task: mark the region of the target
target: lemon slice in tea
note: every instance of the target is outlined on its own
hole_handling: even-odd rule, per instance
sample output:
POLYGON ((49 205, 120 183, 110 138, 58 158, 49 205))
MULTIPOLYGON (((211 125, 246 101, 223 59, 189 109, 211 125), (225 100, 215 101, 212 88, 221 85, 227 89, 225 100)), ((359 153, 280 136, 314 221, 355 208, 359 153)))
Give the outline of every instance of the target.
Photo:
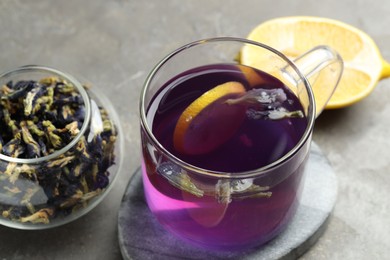
POLYGON ((242 106, 235 106, 229 105, 224 102, 229 98, 237 96, 245 93, 245 88, 240 82, 228 82, 217 86, 206 92, 190 104, 184 111, 179 118, 174 130, 173 139, 175 149, 181 153, 195 155, 209 152, 217 148, 231 138, 241 124, 245 117, 246 108, 242 106))
MULTIPOLYGON (((296 17, 283 17, 267 21, 259 25, 251 31, 247 38, 259 42, 269 45, 283 53, 292 60, 316 46, 321 45, 327 45, 338 51, 344 62, 344 71, 338 86, 326 106, 328 109, 344 107, 355 103, 359 101, 370 94, 380 79, 390 76, 390 66, 382 57, 377 46, 370 36, 358 29, 342 22, 330 19, 318 17, 298 16, 296 17)), ((262 59, 254 53, 249 53, 252 49, 248 48, 243 50, 240 57, 242 63, 249 66, 256 67, 262 59)), ((314 93, 317 101, 327 97, 322 97, 320 93, 314 93)), ((326 88, 326 82, 315 82, 322 87, 326 88)))

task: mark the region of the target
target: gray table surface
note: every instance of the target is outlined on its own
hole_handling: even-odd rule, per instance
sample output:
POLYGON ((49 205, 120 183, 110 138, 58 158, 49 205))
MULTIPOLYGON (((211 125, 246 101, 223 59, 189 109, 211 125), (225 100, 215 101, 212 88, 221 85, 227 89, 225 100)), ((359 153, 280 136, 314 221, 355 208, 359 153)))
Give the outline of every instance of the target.
MULTIPOLYGON (((158 60, 178 46, 197 39, 218 36, 232 36, 245 37, 252 28, 261 22, 274 17, 294 15, 306 15, 323 16, 347 22, 364 30, 376 41, 384 57, 390 60, 390 2, 386 0, 367 1, 361 0, 330 0, 326 1, 308 0, 281 1, 269 0, 163 0, 138 1, 134 0, 46 1, 0 0, 0 71, 27 64, 42 64, 80 75, 92 81, 113 103, 123 124, 125 144, 125 164, 115 185, 103 202, 87 215, 67 225, 53 229, 40 231, 22 231, 0 226, 0 259, 122 259, 118 244, 117 215, 121 199, 129 179, 139 165, 140 157, 139 149, 138 104, 139 92, 147 74, 158 60)), ((339 184, 338 199, 327 229, 316 245, 305 254, 302 259, 387 259, 390 254, 390 165, 388 148, 390 144, 388 133, 390 126, 390 80, 382 80, 368 98, 349 108, 324 112, 317 121, 313 138, 328 158, 336 172, 339 184)))

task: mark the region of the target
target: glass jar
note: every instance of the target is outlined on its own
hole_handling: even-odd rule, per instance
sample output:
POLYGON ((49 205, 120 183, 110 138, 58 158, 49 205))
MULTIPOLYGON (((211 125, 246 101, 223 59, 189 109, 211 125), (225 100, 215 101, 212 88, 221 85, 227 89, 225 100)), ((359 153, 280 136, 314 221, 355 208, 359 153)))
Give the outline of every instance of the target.
POLYGON ((0 224, 18 229, 43 229, 62 225, 79 218, 99 204, 106 195, 117 177, 122 161, 121 157, 122 145, 121 130, 118 117, 109 101, 92 87, 84 86, 75 78, 68 74, 55 69, 42 66, 29 65, 18 68, 0 75, 0 145, 0 224))

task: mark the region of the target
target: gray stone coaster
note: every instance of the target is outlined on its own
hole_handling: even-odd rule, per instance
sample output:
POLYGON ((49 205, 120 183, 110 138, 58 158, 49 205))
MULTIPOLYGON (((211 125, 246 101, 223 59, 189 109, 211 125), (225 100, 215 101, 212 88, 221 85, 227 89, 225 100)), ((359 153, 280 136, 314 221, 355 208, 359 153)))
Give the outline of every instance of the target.
POLYGON ((118 226, 119 242, 123 258, 130 259, 217 259, 296 259, 311 247, 323 233, 337 197, 337 179, 328 161, 314 142, 311 148, 309 160, 306 170, 306 177, 300 205, 294 218, 286 230, 273 240, 261 247, 245 251, 236 252, 212 251, 193 246, 168 233, 157 221, 150 212, 144 199, 141 175, 140 169, 135 173, 129 183, 121 203, 118 218, 118 226))

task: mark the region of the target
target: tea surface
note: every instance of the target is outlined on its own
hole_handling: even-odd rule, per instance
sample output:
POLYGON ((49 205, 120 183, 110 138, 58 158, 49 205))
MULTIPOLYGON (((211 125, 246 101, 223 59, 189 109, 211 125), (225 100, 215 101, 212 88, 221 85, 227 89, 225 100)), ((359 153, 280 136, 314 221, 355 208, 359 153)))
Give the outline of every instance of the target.
MULTIPOLYGON (((246 69, 237 65, 217 64, 191 70, 179 75, 167 83, 156 96, 148 112, 148 119, 153 122, 153 132, 157 139, 166 149, 179 158, 195 166, 209 170, 231 172, 238 172, 256 169, 266 165, 282 157, 295 146, 305 131, 307 122, 306 117, 296 118, 288 117, 276 120, 270 119, 269 112, 282 109, 289 111, 302 111, 301 105, 293 93, 277 79, 261 71, 250 71, 257 74, 259 84, 255 85, 250 80, 254 76, 245 74, 246 69), (198 119, 190 127, 197 128, 203 128, 217 138, 229 129, 231 122, 241 122, 231 138, 212 151, 201 154, 185 154, 175 149, 173 139, 175 127, 180 116, 188 106, 206 92, 225 82, 240 82, 248 92, 259 90, 258 96, 285 94, 285 100, 281 101, 276 100, 257 104, 241 104, 230 105, 226 104, 226 100, 238 98, 239 94, 225 95, 203 110, 202 119, 198 119), (213 133, 213 128, 220 125, 220 132, 213 133), (239 112, 245 110, 243 117, 239 112)), ((194 136, 186 137, 199 139, 198 145, 207 146, 211 140, 206 140, 203 144, 201 138, 194 136)))

